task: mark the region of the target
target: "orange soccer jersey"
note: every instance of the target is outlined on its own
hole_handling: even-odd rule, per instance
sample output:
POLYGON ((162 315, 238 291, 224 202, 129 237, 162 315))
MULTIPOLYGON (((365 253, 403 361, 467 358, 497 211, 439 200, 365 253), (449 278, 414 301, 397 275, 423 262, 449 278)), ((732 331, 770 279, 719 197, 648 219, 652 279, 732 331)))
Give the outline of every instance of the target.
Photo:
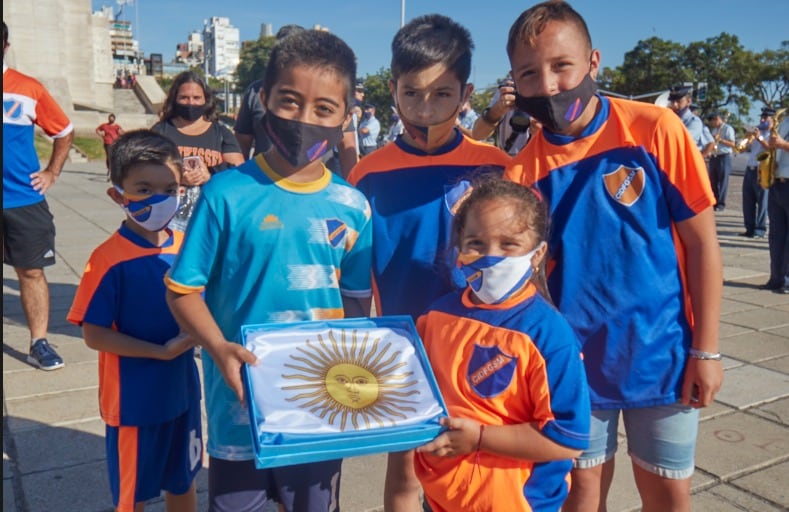
MULTIPOLYGON (((426 314, 419 318, 417 326, 450 416, 468 418, 489 425, 507 425, 536 422, 544 435, 556 443, 575 449, 585 449, 588 445, 590 412, 587 386, 577 338, 561 315, 538 294, 533 285, 529 285, 526 293, 497 305, 473 305, 468 298, 469 291, 452 293, 434 303, 426 314)), ((558 510, 568 493, 571 459, 538 463, 483 452, 448 458, 416 453, 415 468, 433 512, 506 510, 511 511, 558 510)))

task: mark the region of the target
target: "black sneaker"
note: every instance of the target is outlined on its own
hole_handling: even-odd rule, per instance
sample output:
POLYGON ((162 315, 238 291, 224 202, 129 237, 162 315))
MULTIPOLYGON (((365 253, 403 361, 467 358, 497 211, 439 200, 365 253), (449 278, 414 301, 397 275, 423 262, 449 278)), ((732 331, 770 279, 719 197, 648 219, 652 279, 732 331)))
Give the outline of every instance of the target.
POLYGON ((41 338, 36 340, 30 349, 30 352, 27 358, 28 363, 32 364, 43 370, 49 371, 58 369, 64 366, 63 360, 49 344, 45 338, 41 338))

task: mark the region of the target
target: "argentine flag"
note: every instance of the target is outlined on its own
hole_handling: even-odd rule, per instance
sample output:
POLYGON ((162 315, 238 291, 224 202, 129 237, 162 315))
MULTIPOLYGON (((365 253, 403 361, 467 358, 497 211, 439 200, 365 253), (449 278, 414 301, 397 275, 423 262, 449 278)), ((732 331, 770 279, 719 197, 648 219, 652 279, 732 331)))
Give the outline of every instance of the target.
POLYGON ((258 357, 258 364, 244 367, 247 402, 258 469, 384 452, 408 450, 430 441, 440 433, 439 419, 447 415, 446 407, 441 397, 421 342, 410 316, 392 316, 243 326, 241 332, 244 345, 258 357))

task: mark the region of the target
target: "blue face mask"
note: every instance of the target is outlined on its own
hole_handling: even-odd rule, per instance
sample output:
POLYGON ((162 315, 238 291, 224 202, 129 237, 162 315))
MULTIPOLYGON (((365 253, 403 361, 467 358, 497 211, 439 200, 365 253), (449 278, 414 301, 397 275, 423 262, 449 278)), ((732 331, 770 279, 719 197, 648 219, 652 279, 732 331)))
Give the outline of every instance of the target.
POLYGON ((758 128, 758 129, 763 131, 768 129, 769 127, 769 122, 767 121, 763 121, 759 123, 758 128))
POLYGON ((115 189, 122 194, 125 200, 122 208, 130 219, 143 228, 149 231, 159 231, 167 226, 170 221, 175 215, 178 209, 180 197, 166 194, 155 194, 147 196, 139 196, 125 193, 120 187, 115 186, 115 189))
POLYGON ((487 304, 497 304, 503 302, 514 295, 522 289, 532 276, 534 272, 533 258, 544 242, 542 242, 526 255, 510 257, 498 256, 470 256, 462 254, 458 256, 458 267, 465 277, 467 285, 480 300, 487 304))

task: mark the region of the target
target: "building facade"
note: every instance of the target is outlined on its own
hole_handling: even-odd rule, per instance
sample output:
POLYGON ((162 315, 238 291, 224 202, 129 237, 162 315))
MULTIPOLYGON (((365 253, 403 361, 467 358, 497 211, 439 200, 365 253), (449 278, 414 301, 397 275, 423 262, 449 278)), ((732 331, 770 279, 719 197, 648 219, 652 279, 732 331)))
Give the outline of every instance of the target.
POLYGON ((239 29, 231 25, 229 19, 225 17, 213 17, 204 22, 203 39, 205 58, 205 70, 208 75, 219 78, 228 77, 234 73, 240 59, 240 34, 239 29))

